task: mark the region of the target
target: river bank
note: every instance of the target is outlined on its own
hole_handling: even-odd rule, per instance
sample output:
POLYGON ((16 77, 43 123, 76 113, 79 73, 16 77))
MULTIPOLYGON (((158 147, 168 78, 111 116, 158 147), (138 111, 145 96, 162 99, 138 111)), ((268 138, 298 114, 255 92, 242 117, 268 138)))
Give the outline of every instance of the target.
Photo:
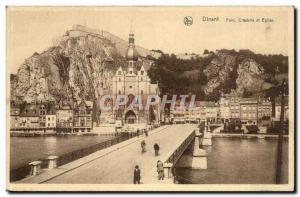
POLYGON ((11 134, 10 132, 10 137, 53 137, 58 136, 56 137, 73 136, 96 136, 100 134, 96 133, 92 133, 94 132, 86 133, 40 133, 24 132, 12 132, 11 134))
MULTIPOLYGON (((275 139, 279 137, 279 135, 277 134, 250 134, 234 133, 212 133, 212 137, 234 137, 243 138, 252 139, 250 138, 259 139, 275 139)), ((288 135, 283 135, 284 138, 288 138, 290 136, 288 135)))

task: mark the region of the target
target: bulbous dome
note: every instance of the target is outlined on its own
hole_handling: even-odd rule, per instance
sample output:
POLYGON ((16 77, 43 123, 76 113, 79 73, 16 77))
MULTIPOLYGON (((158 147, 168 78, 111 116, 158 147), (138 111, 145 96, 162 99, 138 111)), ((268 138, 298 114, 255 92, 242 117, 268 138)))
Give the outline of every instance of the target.
POLYGON ((134 46, 129 46, 126 52, 126 57, 127 61, 137 61, 138 59, 138 53, 134 46))
POLYGON ((138 59, 138 53, 136 49, 135 50, 134 38, 134 34, 132 33, 129 34, 129 40, 128 38, 129 44, 128 48, 126 52, 126 57, 127 61, 137 61, 138 59))

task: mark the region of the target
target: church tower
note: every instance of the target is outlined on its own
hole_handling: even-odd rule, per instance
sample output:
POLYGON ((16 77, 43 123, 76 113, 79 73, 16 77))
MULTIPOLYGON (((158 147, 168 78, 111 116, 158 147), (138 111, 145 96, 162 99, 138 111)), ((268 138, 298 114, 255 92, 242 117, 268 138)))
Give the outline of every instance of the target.
MULTIPOLYGON (((122 125, 127 124, 148 124, 152 122, 159 122, 160 112, 159 104, 151 106, 151 110, 146 109, 148 95, 159 95, 158 84, 151 84, 151 81, 147 73, 146 67, 142 57, 138 67, 137 63, 139 55, 136 49, 135 44, 135 40, 134 35, 132 31, 130 31, 128 41, 128 47, 125 55, 127 62, 127 66, 124 70, 120 65, 114 76, 112 81, 113 87, 112 91, 114 96, 113 99, 116 99, 118 95, 124 95, 128 97, 128 102, 117 110, 114 110, 113 113, 114 119, 122 122, 122 125), (141 101, 144 108, 140 109, 134 105, 131 105, 134 98, 140 98, 141 101)), ((112 102, 115 103, 115 100, 112 102)))
POLYGON ((134 74, 135 64, 138 59, 138 53, 136 49, 135 50, 134 38, 134 34, 131 32, 129 35, 129 43, 128 48, 126 52, 126 58, 128 62, 128 73, 126 74, 134 74))

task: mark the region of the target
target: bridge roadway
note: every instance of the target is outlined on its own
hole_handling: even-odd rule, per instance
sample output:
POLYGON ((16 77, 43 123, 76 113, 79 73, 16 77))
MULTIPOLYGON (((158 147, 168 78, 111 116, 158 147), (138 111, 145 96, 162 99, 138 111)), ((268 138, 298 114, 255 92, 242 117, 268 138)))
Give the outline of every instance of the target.
POLYGON ((115 145, 103 150, 98 151, 88 156, 59 167, 59 168, 43 172, 43 173, 37 176, 18 181, 21 183, 60 183, 87 184, 91 183, 96 184, 129 184, 133 183, 133 172, 135 165, 139 165, 141 172, 141 181, 143 184, 168 183, 172 183, 173 180, 169 179, 165 179, 164 181, 158 181, 156 169, 156 164, 158 160, 165 162, 178 147, 195 129, 197 125, 187 124, 180 124, 176 125, 170 125, 157 128, 150 132, 148 137, 144 137, 134 138, 115 145), (155 157, 153 146, 157 142, 160 147, 160 155, 155 157), (147 152, 142 154, 140 142, 145 139, 147 152))

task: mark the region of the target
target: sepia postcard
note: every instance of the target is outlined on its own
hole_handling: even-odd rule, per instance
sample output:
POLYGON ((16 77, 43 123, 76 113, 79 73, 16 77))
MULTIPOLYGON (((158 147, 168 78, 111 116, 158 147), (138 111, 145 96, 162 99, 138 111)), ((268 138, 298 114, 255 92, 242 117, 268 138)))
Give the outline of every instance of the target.
POLYGON ((142 6, 86 6, 78 7, 8 6, 6 10, 7 104, 6 122, 7 142, 7 191, 141 191, 145 192, 208 191, 259 191, 263 192, 280 191, 294 192, 295 171, 294 144, 295 140, 294 115, 294 6, 258 7, 142 6))

